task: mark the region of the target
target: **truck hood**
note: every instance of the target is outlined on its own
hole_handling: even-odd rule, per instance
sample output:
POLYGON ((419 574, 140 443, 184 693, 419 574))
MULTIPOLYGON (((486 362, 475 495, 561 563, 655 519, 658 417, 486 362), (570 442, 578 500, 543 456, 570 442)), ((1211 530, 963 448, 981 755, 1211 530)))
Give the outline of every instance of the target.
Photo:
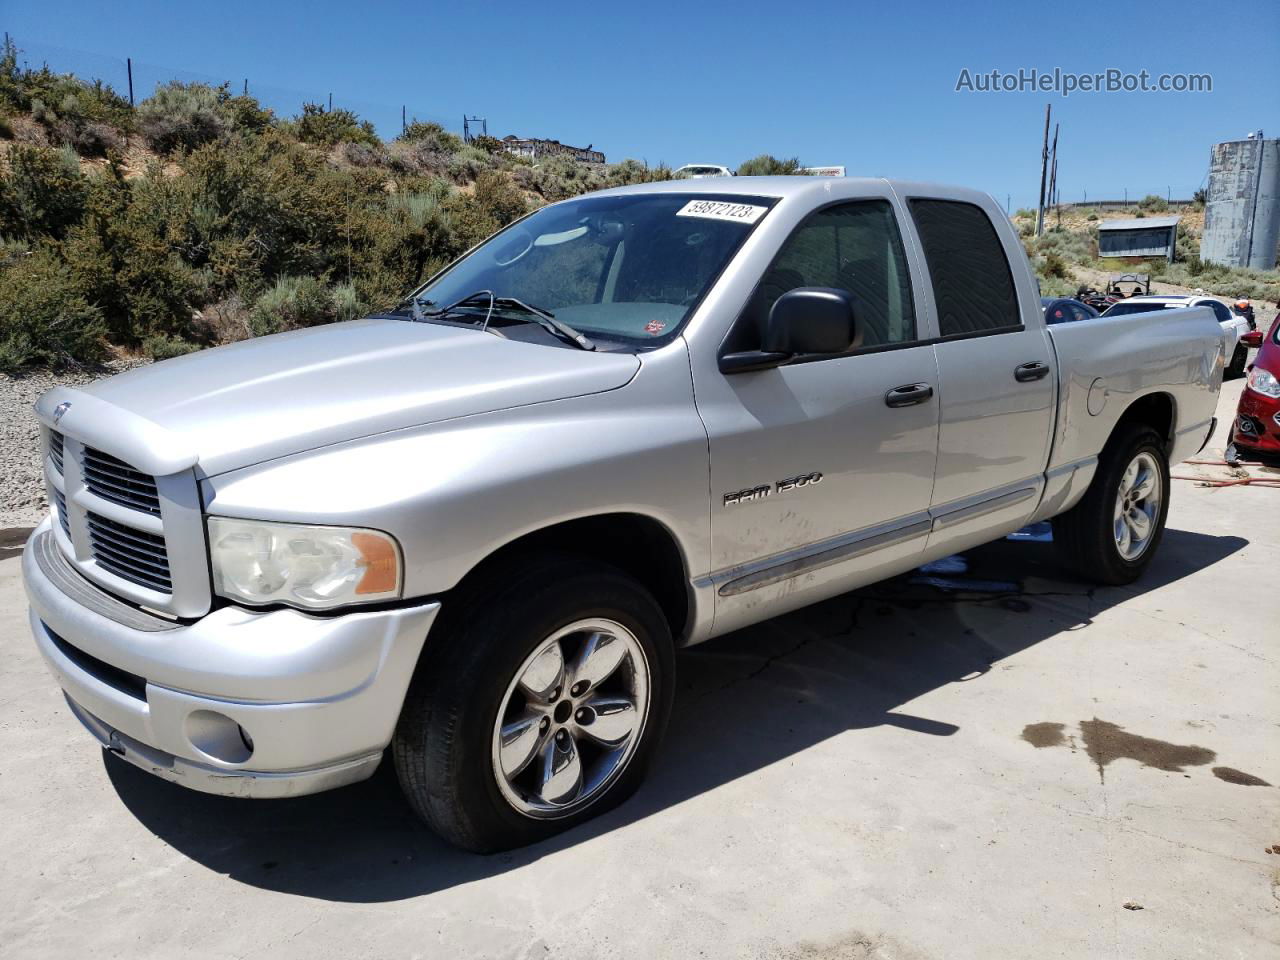
POLYGON ((65 388, 49 392, 37 405, 37 414, 52 425, 57 404, 69 400, 58 428, 89 443, 115 441, 113 452, 152 473, 170 472, 196 463, 209 475, 322 446, 389 431, 513 407, 607 391, 626 385, 640 367, 633 354, 590 352, 511 340, 476 330, 378 317, 289 332, 211 349, 120 374, 80 390, 65 388))

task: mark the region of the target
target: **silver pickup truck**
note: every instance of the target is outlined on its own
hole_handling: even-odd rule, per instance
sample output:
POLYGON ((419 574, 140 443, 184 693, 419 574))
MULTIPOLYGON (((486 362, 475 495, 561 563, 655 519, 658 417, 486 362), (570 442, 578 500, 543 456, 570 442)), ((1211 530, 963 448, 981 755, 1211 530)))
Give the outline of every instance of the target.
POLYGON ((38 401, 52 514, 35 531, 23 556, 32 631, 74 714, 106 749, 156 775, 198 790, 252 798, 317 792, 370 777, 388 750, 410 804, 440 835, 469 850, 490 851, 537 840, 593 816, 633 791, 654 756, 673 701, 673 651, 898 573, 1052 517, 1064 558, 1084 576, 1111 585, 1136 579, 1157 552, 1170 500, 1168 464, 1198 452, 1208 439, 1224 366, 1223 334, 1209 309, 1168 310, 1045 328, 1035 280, 1013 226, 987 194, 887 179, 785 178, 690 180, 605 191, 544 207, 481 244, 385 315, 262 338, 159 363, 79 389, 55 388, 38 401))

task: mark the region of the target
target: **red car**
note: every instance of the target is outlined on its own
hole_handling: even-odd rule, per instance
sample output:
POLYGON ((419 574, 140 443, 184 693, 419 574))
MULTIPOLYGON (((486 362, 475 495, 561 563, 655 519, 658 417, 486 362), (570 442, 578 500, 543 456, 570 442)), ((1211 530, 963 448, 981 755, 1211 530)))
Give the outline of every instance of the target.
POLYGON ((1249 373, 1239 403, 1232 439, 1240 453, 1261 453, 1280 454, 1280 314, 1265 335, 1260 331, 1251 331, 1241 336, 1241 342, 1249 346, 1261 346, 1249 373))

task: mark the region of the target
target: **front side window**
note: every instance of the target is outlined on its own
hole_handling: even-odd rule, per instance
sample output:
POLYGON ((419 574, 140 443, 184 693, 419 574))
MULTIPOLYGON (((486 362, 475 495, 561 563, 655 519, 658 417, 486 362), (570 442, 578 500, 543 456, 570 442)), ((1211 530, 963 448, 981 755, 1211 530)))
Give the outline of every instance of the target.
POLYGON ((909 275, 899 229, 891 205, 884 200, 855 201, 826 208, 810 216, 787 239, 748 303, 741 325, 746 335, 734 349, 751 349, 761 342, 771 307, 782 294, 800 287, 823 287, 844 289, 853 295, 855 315, 862 333, 862 348, 910 342, 916 338, 915 317, 909 275))
MULTIPOLYGON (((672 193, 585 197, 543 208, 491 238, 458 263, 414 293, 401 312, 416 300, 419 313, 425 315, 478 293, 522 301, 595 338, 617 339, 625 345, 658 343, 676 334, 696 305, 774 201, 755 197, 672 193)), ((503 308, 499 307, 490 325, 501 325, 503 308)), ((488 312, 482 301, 477 310, 482 317, 488 312)))
POLYGON ((1206 301, 1206 303, 1213 311, 1217 319, 1220 323, 1231 322, 1232 315, 1228 308, 1220 302, 1215 300, 1206 301))
POLYGON ((928 265, 942 337, 967 336, 1021 328, 1022 324, 1016 291, 1008 260, 991 220, 978 206, 963 202, 915 198, 910 205, 928 265))

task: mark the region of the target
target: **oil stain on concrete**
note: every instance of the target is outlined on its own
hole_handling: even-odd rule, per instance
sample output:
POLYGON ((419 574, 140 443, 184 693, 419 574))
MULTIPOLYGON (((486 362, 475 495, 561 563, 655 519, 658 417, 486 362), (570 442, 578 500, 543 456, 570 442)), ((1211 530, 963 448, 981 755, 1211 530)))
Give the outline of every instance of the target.
POLYGON ((1169 772, 1183 772, 1184 767, 1206 765, 1216 758, 1216 752, 1199 746, 1175 744, 1126 732, 1118 725, 1095 718, 1089 721, 1081 721, 1079 725, 1086 751, 1098 768, 1100 779, 1105 783, 1105 767, 1115 760, 1125 758, 1136 760, 1143 765, 1169 772))
POLYGON ((1043 722, 1026 725, 1022 732, 1022 739, 1038 749, 1062 745, 1065 741, 1064 729, 1065 725, 1061 723, 1043 722))
MULTIPOLYGON (((1097 767, 1101 782, 1105 782, 1105 768, 1117 759, 1132 759, 1143 765, 1168 772, 1183 772, 1185 767, 1206 765, 1216 759, 1215 751, 1196 745, 1180 745, 1127 732, 1122 726, 1096 718, 1078 723, 1085 751, 1097 767)), ((1047 722, 1026 725, 1020 737, 1038 749, 1063 745, 1069 741, 1074 745, 1074 737, 1066 737, 1064 724, 1047 722)))
POLYGON ((1259 786, 1270 787, 1270 783, 1256 776, 1225 766, 1212 767, 1213 774, 1219 779, 1229 783, 1247 786, 1259 786))

